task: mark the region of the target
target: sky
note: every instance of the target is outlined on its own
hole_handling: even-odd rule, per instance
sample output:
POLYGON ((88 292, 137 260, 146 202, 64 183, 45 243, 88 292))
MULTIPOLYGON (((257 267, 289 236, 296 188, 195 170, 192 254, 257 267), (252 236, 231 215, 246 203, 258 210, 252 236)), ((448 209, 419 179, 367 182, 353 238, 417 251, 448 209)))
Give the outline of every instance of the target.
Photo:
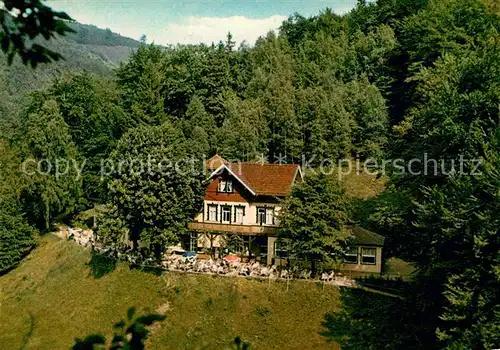
POLYGON ((228 31, 232 33, 235 41, 239 43, 244 40, 249 44, 253 44, 258 37, 278 28, 287 17, 296 12, 304 16, 313 16, 328 7, 340 14, 347 12, 355 6, 357 0, 235 0, 231 1, 222 0, 53 0, 46 3, 56 10, 67 12, 74 19, 85 24, 92 24, 102 28, 110 28, 112 31, 138 40, 145 33, 148 43, 154 41, 157 45, 180 44, 216 43, 220 40, 224 40, 228 31))

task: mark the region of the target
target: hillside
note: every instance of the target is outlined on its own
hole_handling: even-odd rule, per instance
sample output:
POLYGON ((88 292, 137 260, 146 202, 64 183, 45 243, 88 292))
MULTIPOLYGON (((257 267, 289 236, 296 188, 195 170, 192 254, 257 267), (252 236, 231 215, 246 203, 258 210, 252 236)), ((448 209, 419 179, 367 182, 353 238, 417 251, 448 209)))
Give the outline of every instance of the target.
POLYGON ((15 60, 12 66, 8 66, 5 56, 0 52, 0 119, 5 115, 9 115, 19 110, 26 93, 47 87, 53 79, 66 71, 79 72, 84 70, 101 76, 111 75, 112 69, 118 67, 119 63, 127 60, 131 52, 140 46, 140 42, 120 35, 107 30, 100 29, 94 26, 77 23, 73 23, 72 26, 76 33, 72 33, 65 37, 60 37, 48 43, 47 47, 63 55, 64 60, 48 64, 41 64, 35 69, 23 65, 19 59, 15 60))
POLYGON ((67 349, 73 342, 75 337, 82 337, 96 332, 110 334, 113 323, 124 317, 128 308, 134 305, 139 312, 153 312, 161 308, 166 310, 167 320, 154 329, 148 348, 154 349, 177 348, 224 348, 237 334, 250 343, 254 349, 286 348, 291 349, 336 348, 320 335, 325 314, 337 310, 339 290, 330 285, 323 290, 321 286, 311 283, 291 281, 288 292, 284 283, 274 282, 269 289, 267 281, 169 273, 162 276, 137 270, 131 270, 125 265, 104 264, 73 242, 64 241, 52 236, 45 236, 39 246, 19 267, 0 278, 2 289, 0 297, 0 343, 5 349, 24 348, 38 348, 67 349))
POLYGON ((122 46, 127 47, 138 47, 142 44, 134 39, 122 36, 119 34, 113 32, 108 28, 104 29, 104 30, 93 25, 82 24, 74 21, 71 26, 75 33, 68 33, 67 38, 77 43, 87 45, 118 47, 122 46))

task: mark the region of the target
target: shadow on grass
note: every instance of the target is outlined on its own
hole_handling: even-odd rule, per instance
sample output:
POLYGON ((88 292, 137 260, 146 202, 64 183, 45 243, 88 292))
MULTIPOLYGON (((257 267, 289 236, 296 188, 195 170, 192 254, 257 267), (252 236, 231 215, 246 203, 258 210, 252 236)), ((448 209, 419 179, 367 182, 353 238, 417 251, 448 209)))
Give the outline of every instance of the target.
MULTIPOLYGON (((142 315, 136 315, 136 309, 132 307, 127 310, 126 318, 121 320, 113 325, 114 333, 109 343, 104 335, 100 334, 91 334, 82 339, 76 338, 71 350, 83 350, 102 349, 117 350, 121 349, 134 350, 141 350, 145 349, 145 343, 151 332, 151 328, 155 323, 162 322, 166 317, 162 314, 157 313, 142 315)), ((249 343, 243 341, 240 337, 236 337, 229 345, 229 349, 242 350, 248 350, 250 347, 249 343)))
POLYGON ((116 260, 106 256, 99 254, 93 251, 91 259, 87 265, 90 267, 90 272, 94 278, 98 279, 115 270, 117 264, 116 260))
POLYGON ((75 343, 72 347, 73 350, 82 350, 103 349, 103 348, 116 350, 121 349, 135 349, 140 350, 145 349, 145 342, 150 333, 149 327, 153 325, 154 323, 163 321, 165 317, 164 315, 156 314, 136 315, 136 309, 132 307, 128 309, 126 318, 121 320, 113 325, 114 333, 113 337, 111 339, 111 347, 105 347, 106 341, 106 337, 101 334, 92 334, 82 339, 78 338, 75 339, 75 343))
POLYGON ((136 269, 146 273, 149 273, 156 276, 162 276, 165 271, 165 270, 162 269, 157 267, 142 266, 138 265, 134 265, 130 264, 129 266, 130 270, 132 270, 136 269))
POLYGON ((429 332, 430 328, 422 318, 411 298, 402 298, 401 295, 406 295, 408 286, 401 290, 398 297, 377 288, 369 290, 348 288, 341 288, 341 308, 338 312, 325 315, 323 325, 328 329, 320 334, 329 340, 339 343, 343 350, 367 348, 372 349, 433 349, 435 345, 435 337, 429 332))

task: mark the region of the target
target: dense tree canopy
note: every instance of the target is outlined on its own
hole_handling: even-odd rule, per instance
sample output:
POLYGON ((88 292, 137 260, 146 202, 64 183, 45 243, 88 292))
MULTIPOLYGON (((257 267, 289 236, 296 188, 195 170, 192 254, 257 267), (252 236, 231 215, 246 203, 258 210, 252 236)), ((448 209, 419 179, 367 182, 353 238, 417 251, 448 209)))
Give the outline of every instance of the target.
POLYGON ((396 156, 413 162, 412 173, 392 174, 393 187, 375 204, 376 209, 368 216, 377 231, 393 236, 394 251, 416 262, 417 269, 412 292, 408 298, 426 321, 420 337, 432 337, 439 346, 453 348, 489 348, 498 345, 498 308, 497 298, 498 276, 497 271, 499 226, 492 214, 499 205, 498 184, 499 80, 498 15, 493 15, 482 1, 432 1, 427 8, 406 18, 402 23, 400 41, 407 63, 405 93, 408 98, 401 107, 407 111, 402 121, 395 126, 391 152, 396 156))
MULTIPOLYGON (((409 347, 490 348, 499 346, 498 275, 499 234, 498 212, 500 69, 500 9, 496 0, 360 0, 351 12, 341 16, 327 10, 308 18, 296 13, 283 23, 278 33, 270 33, 258 39, 254 46, 243 44, 237 48, 231 35, 216 45, 182 45, 163 47, 134 43, 139 48, 116 71, 116 76, 104 78, 89 74, 63 75, 42 91, 26 99, 12 99, 12 90, 27 89, 22 73, 11 79, 0 69, 0 136, 4 154, 0 160, 14 168, 26 160, 69 158, 87 162, 81 179, 73 175, 62 177, 42 166, 43 174, 16 178, 13 171, 1 173, 0 200, 8 200, 9 210, 1 213, 0 230, 9 246, 5 266, 12 266, 33 244, 27 220, 42 229, 78 208, 78 204, 107 203, 111 209, 98 233, 112 240, 129 232, 134 240, 151 242, 158 251, 186 233, 186 224, 200 208, 203 175, 182 176, 174 172, 138 172, 138 163, 129 163, 132 159, 180 160, 194 154, 200 160, 217 152, 229 159, 301 162, 304 158, 316 167, 326 158, 333 162, 343 158, 389 158, 412 162, 412 173, 391 167, 387 189, 378 198, 358 203, 354 217, 364 225, 387 237, 386 251, 412 261, 418 269, 404 291, 399 309, 378 304, 376 313, 383 316, 383 322, 368 312, 350 312, 350 327, 334 332, 336 339, 352 339, 350 345, 369 348, 374 344, 372 335, 383 332, 387 344, 404 344, 409 347), (101 178, 101 164, 108 165, 108 157, 116 170, 101 178), (389 335, 391 319, 403 325, 389 335), (346 335, 347 330, 363 329, 363 333, 346 335), (4 189, 16 186, 14 193, 4 189)), ((340 187, 325 177, 316 176, 297 186, 283 210, 283 239, 290 241, 300 258, 326 262, 342 254, 345 246, 346 200, 340 187)), ((102 38, 86 38, 93 33, 79 33, 76 39, 108 43, 123 39, 108 33, 102 38)), ((12 45, 3 50, 12 55, 12 45)))
POLYGON ((54 82, 53 86, 48 90, 44 98, 56 100, 61 114, 69 128, 70 135, 85 166, 83 176, 83 185, 84 197, 88 202, 104 202, 106 194, 106 184, 101 178, 101 164, 116 146, 117 142, 123 133, 134 124, 131 116, 125 113, 114 82, 108 79, 99 79, 85 72, 81 74, 72 74, 62 77, 54 82))
POLYGON ((122 90, 122 100, 126 110, 135 122, 143 122, 149 124, 159 124, 164 118, 164 96, 163 96, 165 80, 166 64, 162 49, 153 45, 148 46, 141 46, 136 52, 132 54, 127 64, 123 65, 123 63, 117 71, 117 81, 122 90))

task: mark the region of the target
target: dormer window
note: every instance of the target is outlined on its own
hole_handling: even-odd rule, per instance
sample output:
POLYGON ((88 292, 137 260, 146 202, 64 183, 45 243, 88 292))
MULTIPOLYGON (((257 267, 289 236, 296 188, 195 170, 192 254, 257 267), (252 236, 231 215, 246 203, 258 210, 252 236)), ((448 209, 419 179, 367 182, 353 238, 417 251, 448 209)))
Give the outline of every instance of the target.
POLYGON ((218 192, 228 193, 232 193, 233 192, 232 181, 230 180, 222 180, 222 178, 219 182, 218 192))

